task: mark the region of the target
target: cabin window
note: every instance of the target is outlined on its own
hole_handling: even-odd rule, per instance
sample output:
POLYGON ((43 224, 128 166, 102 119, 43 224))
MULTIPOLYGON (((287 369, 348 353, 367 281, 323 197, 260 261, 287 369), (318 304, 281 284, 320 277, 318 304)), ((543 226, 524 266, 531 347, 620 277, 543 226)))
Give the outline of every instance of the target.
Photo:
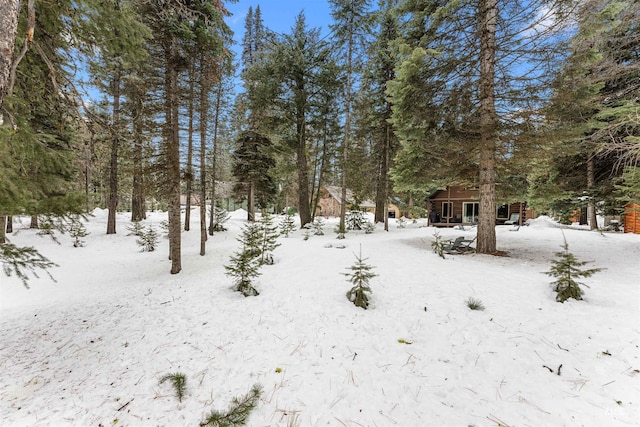
POLYGON ((441 218, 452 218, 453 204, 452 202, 442 202, 442 213, 441 218))
POLYGON ((509 219, 509 205, 505 204, 503 205, 498 206, 497 211, 496 217, 499 219, 509 219))
POLYGON ((475 202, 468 203, 463 203, 463 222, 468 223, 477 223, 478 221, 479 203, 475 202))

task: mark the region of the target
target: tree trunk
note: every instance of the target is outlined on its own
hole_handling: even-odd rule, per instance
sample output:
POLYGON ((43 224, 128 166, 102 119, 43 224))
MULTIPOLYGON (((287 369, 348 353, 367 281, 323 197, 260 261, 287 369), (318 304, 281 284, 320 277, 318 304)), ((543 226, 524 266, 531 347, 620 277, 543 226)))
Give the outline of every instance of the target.
MULTIPOLYGON (((200 104, 199 108, 200 160, 200 255, 204 256, 206 252, 207 231, 206 216, 206 146, 207 132, 208 110, 208 99, 210 88, 209 80, 206 73, 203 61, 204 55, 201 55, 200 68, 200 104)), ((212 203, 212 215, 214 208, 212 203)))
POLYGON ((587 188, 589 193, 588 206, 588 221, 590 230, 594 230, 598 228, 597 225, 597 220, 596 203, 594 191, 595 183, 595 153, 591 152, 588 159, 587 164, 587 188))
POLYGON ((212 181, 211 192, 211 210, 209 230, 209 235, 213 235, 214 231, 214 215, 216 203, 216 170, 218 138, 218 135, 220 112, 222 102, 223 86, 223 82, 218 82, 218 89, 216 95, 216 101, 214 121, 213 125, 212 164, 211 183, 212 181))
POLYGON ((116 215, 118 203, 118 160, 119 138, 119 127, 120 121, 119 116, 120 110, 120 70, 117 69, 112 82, 113 96, 112 122, 111 127, 111 148, 110 159, 109 182, 108 215, 106 234, 116 234, 116 215))
POLYGON ((20 9, 19 9, 21 2, 13 0, 0 0, 0 106, 1 108, 9 83, 9 75, 13 60, 13 56, 17 31, 18 20, 20 9))
POLYGON ((13 233, 13 216, 9 215, 8 217, 7 215, 6 233, 13 233))
POLYGON ((311 222, 308 173, 307 162, 306 137, 306 130, 304 114, 304 109, 298 111, 298 116, 296 121, 297 149, 296 163, 298 179, 298 205, 301 227, 311 222))
POLYGON ((495 66, 497 11, 497 0, 479 0, 480 64, 480 116, 479 181, 480 193, 479 214, 476 252, 486 254, 492 254, 496 252, 496 235, 495 231, 496 199, 495 191, 496 181, 496 125, 495 96, 495 66))
POLYGON ((255 221, 255 183, 252 181, 248 183, 247 202, 247 219, 250 223, 255 221))
POLYGON ((3 215, 0 215, 0 244, 2 244, 6 243, 5 225, 7 221, 7 216, 3 215))
POLYGON ((169 203, 168 210, 169 232, 169 255, 171 262, 171 274, 178 274, 181 270, 181 226, 180 203, 180 156, 179 123, 178 71, 176 63, 179 57, 177 42, 173 37, 166 55, 167 74, 165 81, 166 90, 165 113, 166 117, 167 169, 168 176, 167 197, 169 203))
POLYGON ((134 114, 133 122, 134 132, 134 143, 132 156, 133 166, 132 202, 131 221, 140 221, 146 218, 146 206, 144 184, 143 151, 142 124, 141 111, 138 111, 138 114, 134 114))
POLYGON ((193 157, 194 109, 194 86, 195 82, 193 65, 192 63, 189 73, 189 84, 188 131, 187 158, 187 162, 185 178, 186 182, 186 203, 184 227, 184 231, 190 231, 190 225, 191 198, 192 194, 193 172, 193 157))

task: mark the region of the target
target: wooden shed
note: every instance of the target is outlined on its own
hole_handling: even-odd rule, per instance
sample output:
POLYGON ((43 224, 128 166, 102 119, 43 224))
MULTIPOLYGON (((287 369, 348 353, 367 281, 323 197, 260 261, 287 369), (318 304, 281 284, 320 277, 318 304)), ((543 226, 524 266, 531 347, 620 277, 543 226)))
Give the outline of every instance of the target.
MULTIPOLYGON (((340 210, 342 201, 341 194, 341 187, 335 186, 326 186, 321 188, 316 215, 327 217, 334 216, 340 216, 340 210)), ((369 200, 366 200, 359 203, 359 207, 362 211, 369 212, 373 212, 376 204, 369 200)), ((353 194, 351 190, 347 189, 346 200, 346 209, 350 210, 354 202, 353 194)))
MULTIPOLYGON (((477 224, 479 211, 479 190, 476 188, 467 188, 460 186, 449 186, 445 189, 436 191, 431 194, 428 199, 429 203, 429 225, 439 227, 450 227, 458 225, 470 225, 477 224)), ((521 225, 525 223, 527 219, 535 217, 535 212, 527 207, 526 201, 508 204, 498 204, 496 207, 496 224, 516 224, 521 225)))
POLYGON ((640 204, 626 204, 624 212, 624 232, 629 233, 640 234, 640 204))

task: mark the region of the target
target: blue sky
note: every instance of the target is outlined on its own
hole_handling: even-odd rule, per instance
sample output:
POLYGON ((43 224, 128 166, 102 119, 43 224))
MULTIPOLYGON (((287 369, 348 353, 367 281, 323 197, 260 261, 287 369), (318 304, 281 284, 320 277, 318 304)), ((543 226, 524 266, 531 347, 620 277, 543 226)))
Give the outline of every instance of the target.
POLYGON ((326 35, 329 31, 328 25, 331 23, 330 8, 328 1, 324 0, 241 0, 236 3, 227 3, 226 7, 234 15, 227 19, 228 24, 234 32, 234 38, 237 43, 241 42, 244 31, 244 23, 247 12, 250 6, 255 10, 259 4, 264 24, 268 28, 279 33, 289 33, 295 22, 295 19, 303 9, 308 27, 312 28, 321 27, 321 35, 326 35))

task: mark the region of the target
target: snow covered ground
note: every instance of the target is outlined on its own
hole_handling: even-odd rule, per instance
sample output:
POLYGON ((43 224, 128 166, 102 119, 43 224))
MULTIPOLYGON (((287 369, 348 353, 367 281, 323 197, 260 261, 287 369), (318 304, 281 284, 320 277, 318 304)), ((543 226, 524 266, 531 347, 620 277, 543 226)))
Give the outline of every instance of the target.
MULTIPOLYGON (((439 257, 430 250, 435 228, 425 227, 425 219, 400 229, 392 219, 389 232, 349 232, 346 240, 335 240, 333 219, 325 227, 326 235, 304 240, 302 230, 279 240, 274 266, 264 266, 255 284, 261 295, 247 298, 231 290, 232 280, 223 269, 238 246, 237 237, 246 214, 238 210, 227 224, 229 230, 209 238, 206 256, 200 257, 197 209, 191 231, 183 233, 183 272, 171 276, 166 238, 156 252, 141 253, 134 236, 127 236, 128 215, 118 215, 118 235, 105 235, 107 213, 99 210, 87 223, 86 247, 74 248, 68 235, 60 236, 61 246, 24 228, 9 238, 19 246, 34 245, 59 266, 52 270, 56 283, 43 274, 25 289, 17 278, 0 276, 0 425, 9 426, 197 426, 212 409, 225 410, 233 397, 246 394, 254 383, 262 384, 263 394, 247 425, 254 426, 640 426, 640 236, 561 228, 545 217, 515 232, 511 226, 497 227, 498 245, 508 256, 466 255, 439 257), (585 300, 557 303, 545 272, 563 243, 563 231, 573 255, 605 270, 586 280, 585 300), (358 309, 344 297, 350 285, 344 275, 359 249, 378 275, 371 282, 372 304, 369 310, 358 309), (187 379, 186 395, 180 403, 169 383, 160 384, 161 376, 182 371, 187 379), (464 302, 470 297, 480 300, 487 309, 472 312, 464 302)), ((443 238, 472 237, 477 230, 439 229, 443 238)), ((159 224, 167 214, 153 213, 147 223, 159 224)))

